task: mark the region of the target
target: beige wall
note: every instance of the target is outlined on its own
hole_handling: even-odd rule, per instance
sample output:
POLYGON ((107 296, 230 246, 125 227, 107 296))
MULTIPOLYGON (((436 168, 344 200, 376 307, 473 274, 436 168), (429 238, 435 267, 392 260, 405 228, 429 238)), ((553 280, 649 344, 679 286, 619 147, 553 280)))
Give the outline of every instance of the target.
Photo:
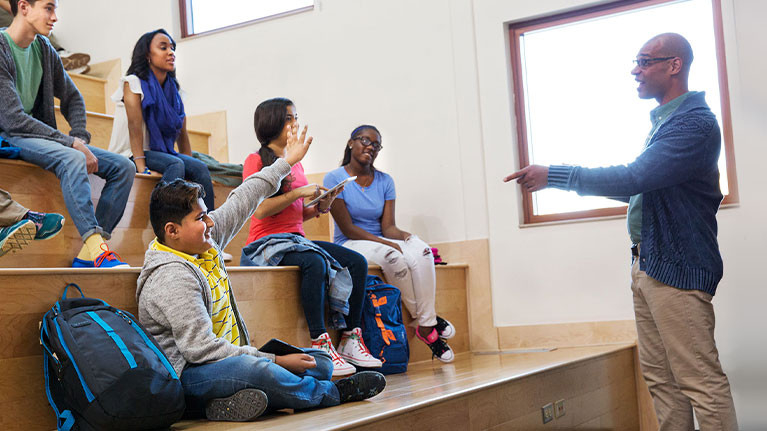
MULTIPOLYGON (((625 220, 614 220, 529 228, 520 228, 520 196, 516 186, 502 184, 499 179, 517 166, 506 23, 594 3, 584 0, 386 0, 320 0, 313 11, 180 42, 178 50, 179 79, 189 93, 188 110, 190 114, 227 110, 230 161, 240 160, 255 147, 251 116, 257 103, 268 97, 287 96, 296 101, 302 123, 308 123, 317 141, 305 164, 307 172, 323 172, 336 167, 348 132, 358 123, 371 122, 382 128, 385 146, 377 165, 392 174, 398 183, 398 223, 434 243, 489 238, 494 321, 497 327, 632 319, 625 220)), ((767 402, 767 373, 763 364, 767 351, 762 304, 767 302, 764 278, 757 269, 767 253, 765 182, 760 164, 767 155, 767 85, 763 84, 767 38, 762 25, 767 3, 761 0, 723 0, 727 60, 729 68, 736 158, 742 204, 720 212, 720 243, 725 262, 725 276, 715 300, 718 320, 717 334, 723 363, 732 381, 743 429, 767 428, 759 406, 767 402)), ((69 49, 89 51, 97 61, 121 56, 126 69, 134 42, 142 32, 162 26, 179 34, 176 0, 136 0, 132 2, 93 0, 61 0, 60 38, 69 49)), ((626 47, 630 56, 637 47, 626 47)))

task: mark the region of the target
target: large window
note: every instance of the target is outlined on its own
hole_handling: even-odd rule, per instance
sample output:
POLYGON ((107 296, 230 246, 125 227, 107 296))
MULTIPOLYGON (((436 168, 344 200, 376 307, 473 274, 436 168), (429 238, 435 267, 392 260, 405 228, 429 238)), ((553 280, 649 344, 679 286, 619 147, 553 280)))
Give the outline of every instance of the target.
POLYGON ((305 10, 313 8, 314 0, 180 0, 182 35, 184 37, 216 30, 241 24, 272 17, 305 10))
MULTIPOLYGON (((654 35, 667 32, 680 33, 690 41, 695 55, 690 74, 690 90, 706 91, 706 100, 719 120, 723 138, 723 148, 720 159, 721 187, 726 203, 737 200, 726 74, 724 59, 719 0, 625 0, 588 9, 511 25, 510 34, 520 160, 522 167, 532 164, 571 164, 592 167, 624 164, 633 160, 643 149, 645 138, 651 127, 649 113, 658 103, 653 100, 642 100, 637 97, 636 82, 630 72, 638 49, 654 35)), ((581 197, 572 192, 546 189, 523 197, 526 223, 532 223, 623 214, 626 208, 625 204, 600 197, 581 197)))

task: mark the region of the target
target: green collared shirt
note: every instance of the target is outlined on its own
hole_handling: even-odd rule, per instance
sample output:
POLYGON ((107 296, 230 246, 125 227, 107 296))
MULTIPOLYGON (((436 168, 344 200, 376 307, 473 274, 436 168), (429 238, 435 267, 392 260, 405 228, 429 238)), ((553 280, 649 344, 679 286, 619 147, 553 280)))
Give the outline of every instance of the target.
MULTIPOLYGON (((652 127, 645 141, 643 151, 647 148, 654 135, 658 130, 678 107, 690 96, 698 92, 693 91, 688 92, 663 105, 654 108, 650 113, 652 127)), ((641 242, 642 213, 642 194, 638 194, 630 197, 627 213, 627 225, 630 238, 633 244, 637 244, 641 242)))

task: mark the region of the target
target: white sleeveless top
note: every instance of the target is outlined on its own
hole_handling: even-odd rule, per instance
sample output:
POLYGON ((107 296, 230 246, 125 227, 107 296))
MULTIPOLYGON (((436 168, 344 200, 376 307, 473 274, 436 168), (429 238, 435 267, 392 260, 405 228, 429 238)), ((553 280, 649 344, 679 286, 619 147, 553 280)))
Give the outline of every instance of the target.
MULTIPOLYGON (((131 151, 127 114, 123 100, 125 82, 129 83, 129 88, 132 93, 139 95, 142 102, 144 96, 141 86, 140 79, 135 75, 128 75, 120 79, 118 88, 110 98, 116 103, 112 133, 108 150, 126 157, 132 157, 132 149, 131 151)), ((143 138, 143 150, 149 150, 149 135, 145 124, 142 124, 143 138)), ((181 98, 185 103, 185 92, 181 89, 179 92, 181 98)))

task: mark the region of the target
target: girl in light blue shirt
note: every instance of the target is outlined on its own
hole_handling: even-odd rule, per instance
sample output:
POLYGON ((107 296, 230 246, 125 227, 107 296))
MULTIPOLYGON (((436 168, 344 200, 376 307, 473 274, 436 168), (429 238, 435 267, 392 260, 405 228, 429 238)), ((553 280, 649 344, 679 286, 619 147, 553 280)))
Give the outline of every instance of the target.
POLYGON ((380 265, 388 282, 400 289, 402 300, 417 326, 416 336, 430 347, 435 357, 444 362, 451 362, 454 358, 454 353, 445 340, 455 335, 455 329, 451 323, 436 315, 435 306, 436 276, 431 248, 418 237, 396 227, 394 213, 396 194, 393 179, 387 174, 376 169, 373 164, 382 147, 380 131, 372 125, 362 125, 353 130, 345 148, 342 166, 328 173, 324 179, 324 186, 330 188, 351 176, 357 176, 356 180, 346 185, 331 206, 331 213, 335 222, 334 241, 362 254, 370 262, 380 265))

